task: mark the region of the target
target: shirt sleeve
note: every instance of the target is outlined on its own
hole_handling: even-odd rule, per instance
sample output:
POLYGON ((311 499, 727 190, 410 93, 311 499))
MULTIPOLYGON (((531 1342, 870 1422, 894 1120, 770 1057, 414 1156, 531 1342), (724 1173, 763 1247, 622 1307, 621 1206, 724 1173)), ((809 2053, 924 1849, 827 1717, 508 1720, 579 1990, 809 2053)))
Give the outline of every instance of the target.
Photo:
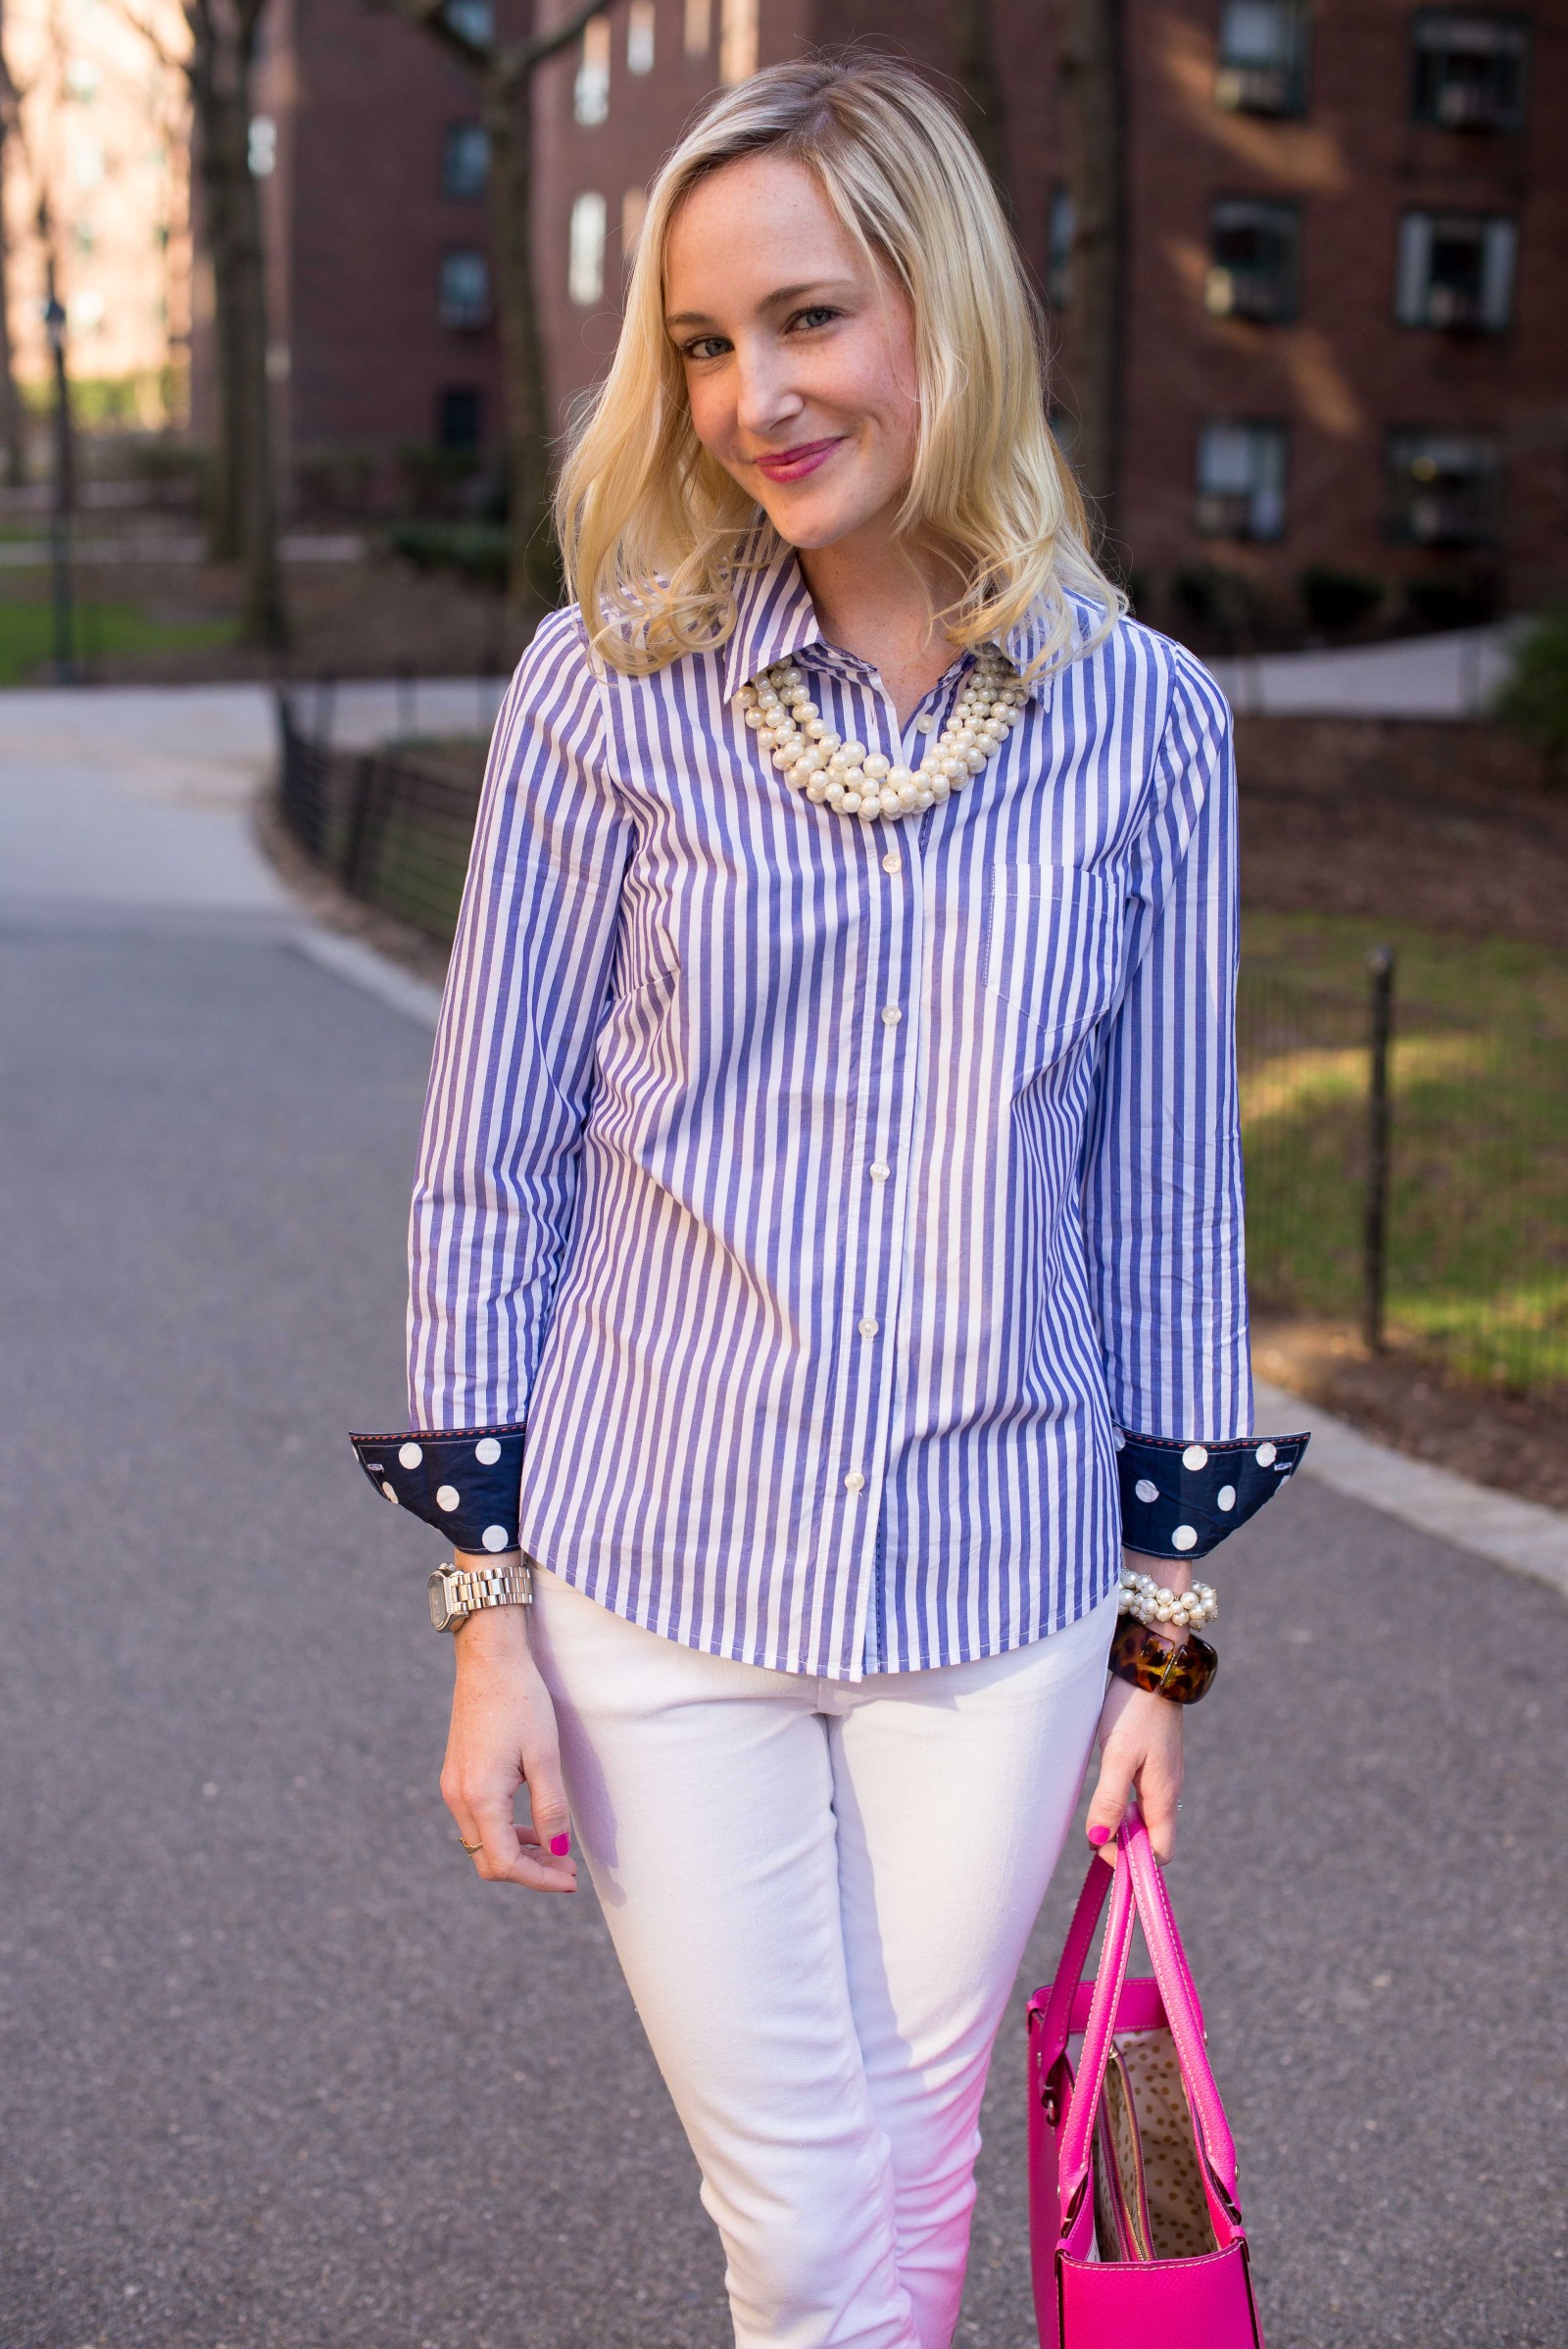
POLYGON ((410 1228, 409 1394, 414 1429, 501 1440, 508 1476, 520 1461, 520 1438, 573 1217, 597 1040, 609 998, 630 827, 608 771, 602 695, 575 612, 559 612, 542 623, 513 681, 496 723, 435 1047, 419 1148, 410 1228))
MULTIPOLYGON (((1238 960, 1237 793, 1230 713, 1216 686, 1189 656, 1176 654, 1170 710, 1152 776, 1151 801, 1131 868, 1125 990, 1102 1048, 1086 1138, 1081 1197, 1089 1274, 1121 1457, 1125 1538, 1141 1547, 1131 1519, 1157 1486, 1164 1517, 1175 1507, 1183 1534, 1191 1530, 1179 1494, 1165 1492, 1186 1460, 1193 1503, 1212 1481, 1240 1523, 1235 1469, 1253 1427, 1243 1233, 1243 1181, 1234 1024, 1238 960)), ((1164 1526, 1148 1546, 1171 1554, 1164 1526)), ((1212 1546, 1200 1532, 1175 1550, 1212 1546)), ((1220 1510, 1213 1539, 1231 1530, 1220 1510)))

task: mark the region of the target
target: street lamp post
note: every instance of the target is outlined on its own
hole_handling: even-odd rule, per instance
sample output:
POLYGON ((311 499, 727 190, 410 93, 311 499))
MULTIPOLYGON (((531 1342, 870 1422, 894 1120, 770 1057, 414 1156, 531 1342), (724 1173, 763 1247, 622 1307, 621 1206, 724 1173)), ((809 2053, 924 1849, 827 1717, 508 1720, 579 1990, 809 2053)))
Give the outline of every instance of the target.
POLYGON ((44 314, 45 328, 53 362, 55 390, 54 431, 55 443, 54 481, 51 534, 53 625, 53 670, 56 683, 77 682, 70 556, 70 517, 73 496, 70 400, 66 359, 66 311, 57 296, 51 266, 44 314))

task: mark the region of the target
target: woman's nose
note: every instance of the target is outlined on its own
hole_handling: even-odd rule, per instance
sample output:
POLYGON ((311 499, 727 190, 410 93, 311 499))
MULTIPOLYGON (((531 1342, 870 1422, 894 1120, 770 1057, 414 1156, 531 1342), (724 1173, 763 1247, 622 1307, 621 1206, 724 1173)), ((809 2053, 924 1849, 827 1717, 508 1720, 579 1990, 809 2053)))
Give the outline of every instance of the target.
POLYGON ((788 371, 771 353, 740 353, 739 357, 737 399, 737 422, 745 433, 766 438, 799 416, 805 404, 802 396, 790 387, 788 371))

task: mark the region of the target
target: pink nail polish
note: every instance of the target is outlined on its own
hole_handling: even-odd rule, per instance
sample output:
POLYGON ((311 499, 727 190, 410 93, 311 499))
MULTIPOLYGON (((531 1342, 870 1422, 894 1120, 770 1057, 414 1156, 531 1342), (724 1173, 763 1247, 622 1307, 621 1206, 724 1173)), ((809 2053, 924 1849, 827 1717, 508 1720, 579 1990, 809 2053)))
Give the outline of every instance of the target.
POLYGON ((1109 1840, 1112 1831, 1107 1827, 1101 1825, 1089 1827, 1087 1834, 1090 1844, 1098 1849, 1109 1840))
POLYGON ((570 1843, 569 1835, 564 1833, 553 1837, 549 1845, 552 1856, 565 1856, 569 1853, 570 1843))

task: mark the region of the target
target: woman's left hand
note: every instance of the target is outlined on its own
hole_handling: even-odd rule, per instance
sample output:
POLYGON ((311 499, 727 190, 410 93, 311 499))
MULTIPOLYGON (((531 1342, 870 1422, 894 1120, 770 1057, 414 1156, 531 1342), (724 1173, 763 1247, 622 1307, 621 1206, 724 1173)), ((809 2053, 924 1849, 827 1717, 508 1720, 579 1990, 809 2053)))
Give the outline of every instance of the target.
POLYGON ((1130 1792, 1135 1791, 1156 1859, 1163 1864, 1171 1856, 1183 1778, 1183 1706, 1113 1677, 1108 1686, 1098 1730, 1102 1768, 1088 1814, 1088 1838, 1107 1864, 1115 1863, 1114 1835, 1124 1819, 1130 1792))

